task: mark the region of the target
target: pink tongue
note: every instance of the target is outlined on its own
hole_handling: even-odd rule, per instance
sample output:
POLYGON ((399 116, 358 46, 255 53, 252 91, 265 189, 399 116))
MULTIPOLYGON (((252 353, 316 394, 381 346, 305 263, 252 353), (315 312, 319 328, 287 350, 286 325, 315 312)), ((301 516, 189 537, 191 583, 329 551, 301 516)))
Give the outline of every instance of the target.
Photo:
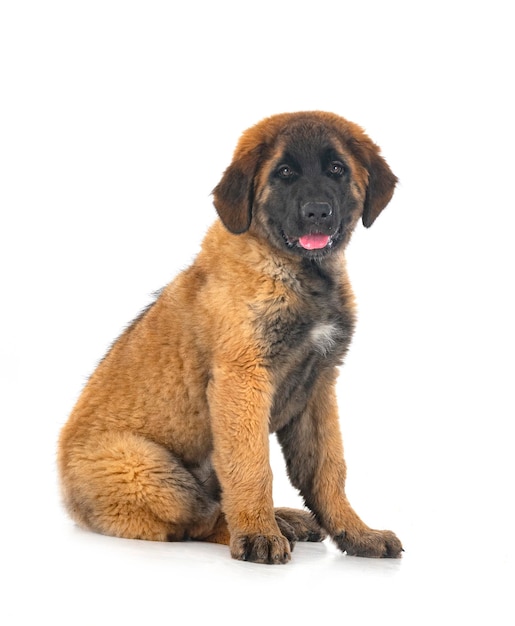
POLYGON ((307 250, 320 249, 325 247, 328 243, 331 238, 327 235, 319 234, 312 234, 308 235, 305 235, 299 238, 299 242, 300 246, 307 250))

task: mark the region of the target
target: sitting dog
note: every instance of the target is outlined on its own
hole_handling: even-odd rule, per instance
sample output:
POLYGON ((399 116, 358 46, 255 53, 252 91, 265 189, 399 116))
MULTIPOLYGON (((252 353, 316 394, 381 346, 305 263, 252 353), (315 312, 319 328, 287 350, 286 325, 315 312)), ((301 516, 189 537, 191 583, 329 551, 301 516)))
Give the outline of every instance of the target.
POLYGON ((191 539, 228 544, 233 558, 271 564, 288 562, 296 540, 321 541, 328 534, 340 549, 350 555, 373 557, 399 557, 403 547, 393 532, 370 529, 351 508, 345 493, 346 470, 341 440, 335 390, 338 369, 349 346, 355 322, 355 304, 345 265, 345 248, 359 219, 369 228, 392 197, 397 180, 375 145, 360 127, 334 114, 316 111, 274 115, 260 122, 242 134, 232 161, 212 194, 219 218, 207 233, 201 251, 191 266, 177 276, 117 340, 89 380, 60 436, 58 462, 64 503, 72 518, 81 526, 103 534, 156 541, 191 539), (274 509, 268 434, 275 433, 285 456, 289 478, 303 497, 307 510, 274 509))

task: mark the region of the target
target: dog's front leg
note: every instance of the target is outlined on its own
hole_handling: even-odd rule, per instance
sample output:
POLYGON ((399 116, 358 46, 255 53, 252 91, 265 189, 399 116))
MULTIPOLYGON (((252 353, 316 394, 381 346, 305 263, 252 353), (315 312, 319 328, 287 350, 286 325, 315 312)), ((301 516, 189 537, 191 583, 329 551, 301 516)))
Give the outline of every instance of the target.
POLYGON ((275 518, 272 495, 272 474, 269 461, 269 418, 271 391, 267 372, 258 366, 252 367, 235 367, 233 363, 230 368, 215 368, 208 390, 208 396, 213 432, 213 463, 222 488, 222 506, 231 536, 230 545, 232 558, 260 563, 284 563, 290 560, 291 549, 288 540, 281 534, 275 518))
POLYGON ((346 466, 344 460, 334 388, 320 382, 304 412, 276 433, 286 460, 290 481, 299 489, 308 507, 312 510, 321 526, 326 529, 340 549, 350 555, 369 557, 399 557, 402 551, 402 544, 392 531, 372 530, 362 521, 350 505, 345 493, 346 466))

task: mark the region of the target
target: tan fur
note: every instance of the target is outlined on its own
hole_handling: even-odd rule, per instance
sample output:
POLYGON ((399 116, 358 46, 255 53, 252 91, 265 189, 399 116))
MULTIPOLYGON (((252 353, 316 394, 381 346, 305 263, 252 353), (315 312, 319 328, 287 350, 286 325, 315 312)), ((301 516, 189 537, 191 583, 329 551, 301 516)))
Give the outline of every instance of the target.
MULTIPOLYGON (((187 537, 230 544, 233 557, 263 562, 286 562, 296 539, 324 539, 326 530, 344 551, 372 556, 398 556, 401 547, 394 535, 368 529, 351 508, 344 493, 345 471, 334 389, 336 370, 318 379, 306 410, 316 418, 292 428, 280 415, 272 418, 272 409, 280 378, 286 376, 288 364, 275 370, 266 359, 270 340, 261 330, 263 320, 278 319, 304 310, 303 292, 298 277, 299 259, 276 249, 263 238, 264 220, 257 212, 247 230, 237 225, 242 234, 234 235, 218 221, 210 228, 196 261, 165 288, 155 303, 123 333, 93 373, 60 436, 58 462, 64 503, 73 519, 82 527, 113 536, 154 540, 180 540, 187 537), (318 455, 306 504, 316 513, 273 508, 268 439, 270 431, 284 432, 298 428, 298 437, 318 455)), ((270 168, 280 149, 276 138, 292 116, 271 117, 243 134, 232 162, 254 180, 256 199, 266 201, 270 168), (257 158, 257 147, 269 146, 269 156, 257 158)), ((312 113, 305 119, 346 129, 335 138, 351 164, 353 193, 363 205, 369 173, 364 164, 349 151, 342 137, 358 138, 370 152, 378 150, 359 128, 331 114, 312 113)), ((346 312, 352 319, 354 303, 341 249, 326 262, 346 303, 346 312)), ((324 343, 322 353, 331 349, 333 328, 327 323, 313 329, 313 343, 324 343)), ((217 187, 214 201, 221 216, 233 209, 217 187)))

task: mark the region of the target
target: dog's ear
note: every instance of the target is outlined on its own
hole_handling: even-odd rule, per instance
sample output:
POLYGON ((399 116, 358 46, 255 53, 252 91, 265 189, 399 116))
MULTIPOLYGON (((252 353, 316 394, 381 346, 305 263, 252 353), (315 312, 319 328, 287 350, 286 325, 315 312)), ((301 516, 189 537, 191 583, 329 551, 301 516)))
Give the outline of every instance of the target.
POLYGON ((367 228, 371 226, 381 212, 386 206, 392 198, 396 184, 398 180, 386 162, 380 155, 375 145, 373 150, 369 150, 369 156, 367 166, 369 177, 362 218, 363 225, 367 228))
POLYGON ((254 197, 254 180, 260 160, 261 147, 258 146, 248 150, 237 149, 232 162, 225 171, 220 181, 213 191, 215 207, 220 218, 227 229, 234 234, 240 234, 245 232, 249 229, 252 217, 252 206, 254 197))
POLYGON ((367 135, 361 127, 345 120, 340 120, 340 127, 345 143, 351 150, 354 155, 365 169, 368 175, 368 179, 362 219, 363 225, 367 228, 371 226, 393 196, 395 186, 398 180, 380 153, 380 149, 367 135))

